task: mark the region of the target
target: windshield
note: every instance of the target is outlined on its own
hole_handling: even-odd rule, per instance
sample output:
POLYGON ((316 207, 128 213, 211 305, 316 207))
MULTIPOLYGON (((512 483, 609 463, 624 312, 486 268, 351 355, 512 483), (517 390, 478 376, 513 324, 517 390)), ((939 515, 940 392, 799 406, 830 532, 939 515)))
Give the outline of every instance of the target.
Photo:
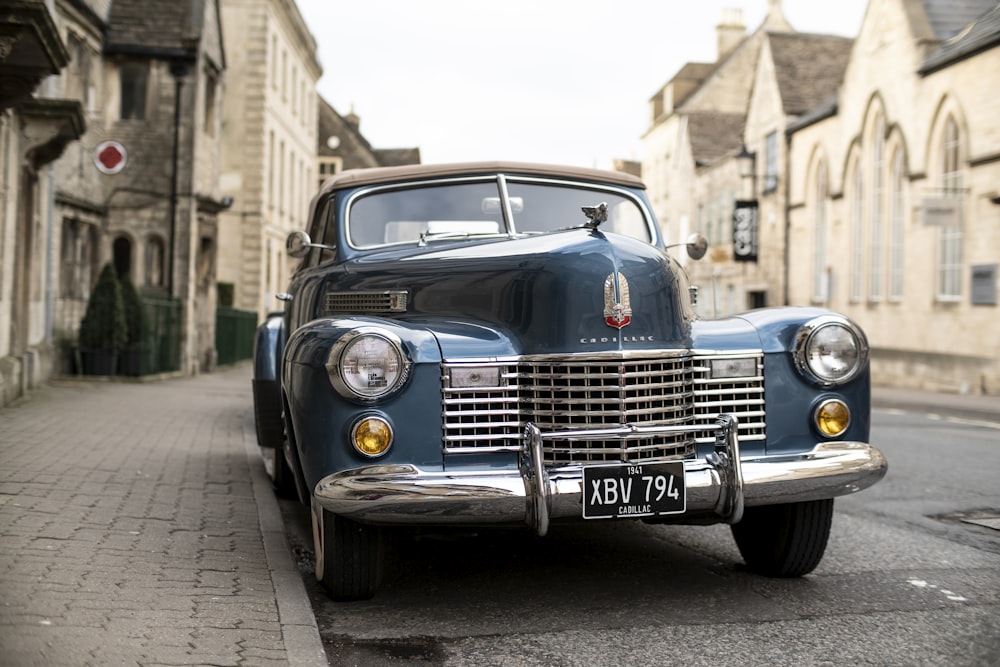
POLYGON ((534 234, 581 226, 588 221, 581 208, 607 202, 609 219, 600 225, 600 230, 628 235, 647 242, 651 240, 647 221, 639 204, 623 192, 594 185, 497 179, 477 182, 442 182, 405 188, 377 189, 360 196, 351 203, 347 218, 349 244, 358 248, 371 248, 395 244, 426 244, 439 240, 534 234), (510 208, 505 213, 505 202, 510 208))

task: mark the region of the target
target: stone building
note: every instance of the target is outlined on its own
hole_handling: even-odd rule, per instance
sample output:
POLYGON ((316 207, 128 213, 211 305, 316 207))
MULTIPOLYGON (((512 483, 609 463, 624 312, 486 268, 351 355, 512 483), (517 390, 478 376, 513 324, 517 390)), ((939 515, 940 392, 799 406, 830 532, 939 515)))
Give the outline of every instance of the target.
POLYGON ((1000 94, 1000 5, 993 0, 871 0, 836 98, 786 128, 789 154, 789 243, 800 251, 789 256, 790 299, 793 303, 823 305, 845 313, 861 324, 871 341, 874 379, 883 383, 975 393, 1000 393, 1000 311, 996 294, 1000 264, 1000 94))
POLYGON ((822 305, 848 314, 866 329, 873 349, 873 371, 875 382, 964 391, 1000 392, 1000 320, 995 306, 1000 227, 997 184, 1000 180, 1000 100, 996 95, 999 73, 1000 20, 996 0, 871 0, 858 39, 796 33, 781 15, 780 1, 769 0, 767 19, 753 34, 741 36, 741 22, 728 12, 719 28, 720 56, 716 63, 687 65, 650 100, 653 121, 645 135, 643 173, 668 240, 681 241, 691 230, 706 234, 713 246, 706 261, 688 267, 702 291, 701 314, 716 317, 766 305, 822 305), (754 261, 744 261, 742 244, 734 243, 734 223, 752 220, 756 243, 754 261))
POLYGON ((382 149, 373 148, 367 139, 360 133, 360 118, 353 110, 346 116, 342 116, 326 101, 320 97, 319 100, 317 156, 318 160, 318 174, 317 185, 321 185, 326 179, 344 170, 385 166, 393 166, 420 163, 420 148, 382 149))
POLYGON ((718 28, 718 58, 715 64, 688 63, 650 102, 654 117, 645 137, 643 174, 650 185, 654 208, 672 243, 682 242, 693 230, 706 235, 711 247, 707 260, 690 266, 689 270, 702 291, 701 312, 708 317, 785 303, 785 184, 779 173, 784 161, 785 142, 782 133, 786 123, 815 106, 834 91, 842 76, 852 40, 834 36, 797 33, 785 19, 779 2, 771 1, 763 24, 747 36, 739 11, 727 9, 718 28), (754 202, 758 224, 755 261, 743 261, 733 255, 732 218, 736 201, 754 202), (753 164, 741 165, 737 155, 749 156, 753 164))
POLYGON ((0 7, 0 406, 7 404, 50 377, 57 362, 54 328, 55 290, 59 222, 53 197, 59 185, 51 164, 83 134, 86 124, 83 107, 78 99, 65 99, 53 78, 69 64, 70 56, 55 17, 42 0, 7 0, 0 7))
POLYGON ((7 34, 31 15, 30 39, 16 38, 0 76, 7 83, 25 77, 17 72, 20 49, 30 46, 29 57, 40 76, 53 74, 39 86, 34 97, 15 102, 3 112, 4 187, 18 197, 4 196, 4 244, 1 344, 17 373, 3 373, 5 386, 19 373, 21 386, 74 370, 70 351, 100 266, 112 261, 120 278, 129 278, 146 296, 180 304, 179 324, 173 356, 177 369, 191 374, 214 366, 216 214, 226 206, 218 194, 221 103, 225 70, 219 10, 215 0, 16 0, 0 9, 0 34, 7 34))
POLYGON ((293 0, 221 0, 225 44, 228 61, 227 84, 223 115, 224 154, 221 180, 223 194, 232 199, 233 205, 220 215, 220 246, 218 281, 233 286, 233 305, 240 309, 257 312, 259 317, 280 305, 273 296, 285 289, 291 266, 284 244, 290 230, 305 229, 310 197, 315 190, 318 111, 316 84, 322 73, 315 41, 293 0))
MULTIPOLYGON (((81 146, 83 154, 63 162, 66 191, 76 194, 98 192, 100 200, 87 202, 65 201, 63 219, 80 218, 90 204, 103 209, 109 245, 101 253, 112 260, 120 276, 127 276, 146 293, 180 300, 182 316, 180 370, 188 374, 212 369, 215 364, 215 283, 218 242, 218 214, 227 206, 218 189, 222 149, 220 124, 226 62, 223 50, 220 9, 216 0, 111 0, 102 59, 104 93, 103 104, 95 104, 95 128, 81 146), (93 166, 103 158, 92 153, 111 139, 126 149, 129 160, 122 170, 111 175, 93 166)), ((66 248, 67 261, 73 252, 66 248)))

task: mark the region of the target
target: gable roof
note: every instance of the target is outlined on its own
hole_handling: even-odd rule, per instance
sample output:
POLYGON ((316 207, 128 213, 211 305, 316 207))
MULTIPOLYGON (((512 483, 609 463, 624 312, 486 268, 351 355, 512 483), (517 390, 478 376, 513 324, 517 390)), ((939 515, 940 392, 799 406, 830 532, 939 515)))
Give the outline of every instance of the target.
POLYGON ((996 0, 923 0, 924 9, 934 34, 938 39, 946 40, 955 36, 967 26, 983 16, 997 5, 996 0))
POLYGON ((375 149, 361 133, 356 116, 345 117, 340 114, 323 98, 319 97, 317 153, 320 157, 341 157, 344 170, 375 167, 420 164, 420 148, 375 149), (329 140, 332 136, 336 138, 335 146, 331 148, 329 140))
POLYGON ((320 157, 341 157, 344 169, 362 168, 379 166, 379 163, 370 144, 361 134, 357 126, 343 117, 323 98, 319 96, 317 148, 317 152, 320 157), (337 140, 335 146, 331 148, 329 140, 335 136, 337 140))
POLYGON ((919 70, 919 74, 928 74, 981 52, 1000 45, 1000 3, 996 3, 993 8, 978 17, 965 29, 943 43, 940 49, 930 55, 925 61, 919 70))
POLYGON ((841 84, 854 40, 837 36, 802 33, 767 33, 784 112, 790 115, 798 115, 808 112, 827 99, 841 84))
POLYGON ((113 0, 109 14, 105 46, 105 53, 142 54, 169 57, 190 57, 195 53, 203 26, 205 0, 113 0))
POLYGON ((711 111, 695 111, 683 113, 687 120, 687 131, 695 166, 706 166, 725 156, 737 151, 742 146, 745 121, 745 114, 733 113, 723 113, 711 111))

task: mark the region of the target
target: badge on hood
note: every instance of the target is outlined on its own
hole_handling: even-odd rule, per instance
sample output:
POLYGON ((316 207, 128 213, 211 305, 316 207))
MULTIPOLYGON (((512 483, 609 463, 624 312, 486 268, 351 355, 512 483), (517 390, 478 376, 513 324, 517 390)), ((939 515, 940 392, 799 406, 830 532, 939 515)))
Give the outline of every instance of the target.
POLYGON ((604 284, 604 311, 605 323, 609 326, 619 330, 630 323, 632 314, 628 282, 622 273, 608 275, 604 284))

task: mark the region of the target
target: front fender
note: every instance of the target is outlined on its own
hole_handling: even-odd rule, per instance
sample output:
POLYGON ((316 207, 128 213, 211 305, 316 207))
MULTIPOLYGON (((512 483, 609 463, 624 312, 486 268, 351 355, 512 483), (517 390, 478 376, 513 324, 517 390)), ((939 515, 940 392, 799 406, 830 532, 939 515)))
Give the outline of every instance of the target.
POLYGON ((311 490, 323 477, 341 470, 369 465, 376 461, 387 464, 408 463, 439 470, 443 468, 441 401, 441 356, 437 338, 426 328, 397 321, 370 317, 315 320, 296 330, 290 337, 286 346, 282 367, 282 381, 287 400, 288 419, 307 488, 311 490), (331 348, 341 337, 360 326, 375 326, 391 332, 402 342, 404 354, 412 364, 409 375, 403 386, 393 395, 373 403, 366 403, 341 395, 331 383, 326 367, 331 348), (373 414, 384 418, 393 427, 394 439, 390 450, 376 460, 358 453, 350 443, 351 429, 360 417, 373 414))
POLYGON ((254 371, 253 376, 255 380, 278 381, 280 371, 280 362, 286 338, 283 315, 279 312, 269 314, 263 323, 259 325, 256 331, 254 342, 254 371))
POLYGON ((282 314, 273 312, 257 329, 254 341, 252 392, 254 403, 254 417, 258 443, 261 447, 274 448, 281 447, 284 437, 279 379, 280 360, 285 340, 285 329, 282 314))

